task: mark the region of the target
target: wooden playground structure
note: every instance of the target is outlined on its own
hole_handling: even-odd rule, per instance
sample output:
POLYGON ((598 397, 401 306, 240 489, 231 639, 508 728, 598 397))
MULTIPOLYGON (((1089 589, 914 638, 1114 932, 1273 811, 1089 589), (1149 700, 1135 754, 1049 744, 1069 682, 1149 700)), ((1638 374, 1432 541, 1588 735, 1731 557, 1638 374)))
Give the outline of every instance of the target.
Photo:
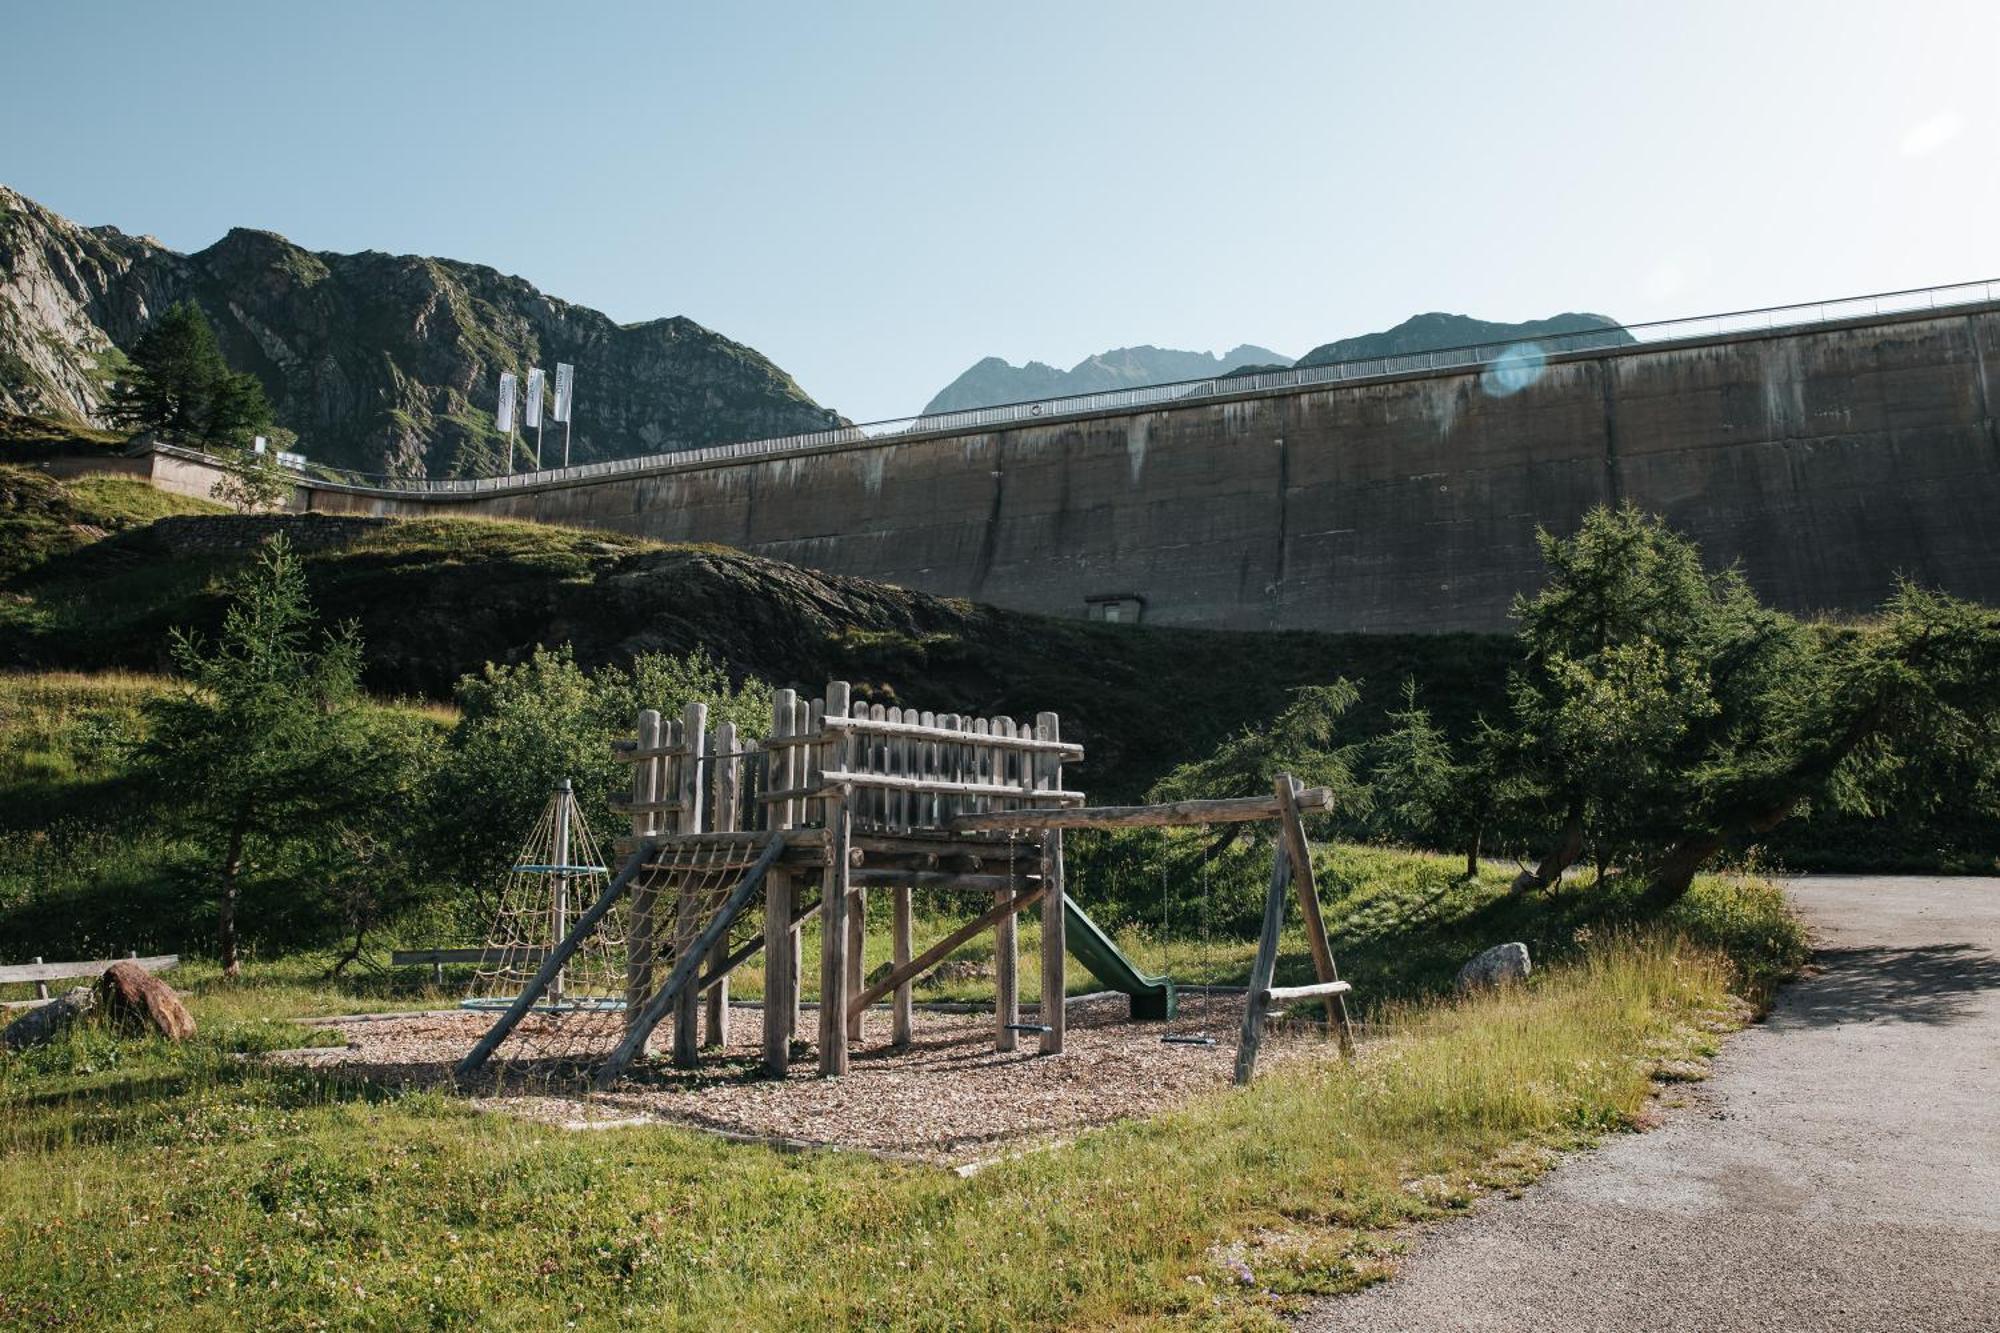
POLYGON ((1029 724, 854 702, 847 683, 833 681, 818 700, 779 690, 768 735, 742 739, 728 723, 710 730, 705 705, 691 703, 679 720, 641 711, 635 737, 614 747, 632 769, 629 835, 615 843, 620 868, 586 908, 558 910, 548 946, 533 951, 534 973, 456 1070, 461 1077, 479 1069, 532 1014, 541 1023, 616 1022, 617 1044, 594 1065, 594 1086, 611 1088, 643 1054, 654 1031, 671 1017, 671 1062, 685 1069, 728 1041, 730 973, 763 954, 762 1070, 784 1076, 803 1030, 801 926, 819 917, 818 1073, 844 1075, 871 1008, 888 997, 891 1046, 911 1042, 914 985, 970 939, 991 930, 995 955, 994 1050, 1012 1052, 1027 1034, 1046 1057, 1064 1052, 1067 970, 1073 949, 1109 985, 1131 995, 1134 1018, 1171 1018, 1175 1002, 1172 980, 1139 974, 1065 892, 1063 831, 1274 820, 1280 829, 1235 1060, 1235 1082, 1251 1079, 1269 1011, 1301 1000, 1323 1001, 1326 1030, 1351 1052, 1353 1030, 1321 914, 1301 812, 1326 808, 1331 794, 1277 774, 1270 795, 1147 806, 1092 807, 1065 785, 1064 766, 1082 761, 1082 746, 1062 740, 1059 716, 1045 711, 1029 724), (578 950, 616 935, 622 942, 623 995, 591 996, 575 991, 578 950), (918 891, 973 903, 970 918, 918 954, 913 951, 913 895, 918 891), (1304 986, 1274 987, 1281 925, 1296 894, 1317 980, 1304 986), (1040 912, 1040 1006, 1035 1023, 1021 1021, 1017 918, 1033 907, 1040 912), (892 894, 892 960, 886 975, 864 977, 866 894, 892 894))

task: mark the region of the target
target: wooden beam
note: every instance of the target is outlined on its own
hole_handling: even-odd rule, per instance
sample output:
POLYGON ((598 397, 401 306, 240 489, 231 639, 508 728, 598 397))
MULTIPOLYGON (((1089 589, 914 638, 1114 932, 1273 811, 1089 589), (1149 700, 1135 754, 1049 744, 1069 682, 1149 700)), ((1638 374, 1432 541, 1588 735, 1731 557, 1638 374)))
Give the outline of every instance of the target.
MULTIPOLYGON (((818 1072, 823 1076, 839 1076, 848 1073, 849 1057, 847 1017, 849 925, 849 837, 852 833, 848 791, 840 788, 822 800, 832 853, 822 878, 820 1006, 818 1020, 818 1072)), ((850 690, 845 682, 830 682, 824 700, 824 716, 847 715, 850 705, 850 690)))
POLYGON ((391 965, 396 967, 426 965, 463 964, 489 965, 513 962, 538 964, 547 957, 547 950, 539 948, 525 948, 517 949, 486 947, 470 948, 439 948, 392 951, 391 965))
MULTIPOLYGON (((681 727, 686 752, 678 765, 679 812, 675 815, 678 832, 698 833, 704 831, 706 785, 704 781, 707 735, 707 708, 704 701, 690 701, 684 708, 681 727)), ((699 1062, 700 995, 692 984, 684 986, 675 999, 671 1057, 676 1068, 694 1068, 699 1062)), ((684 955, 700 931, 699 904, 683 887, 676 907, 674 925, 676 951, 684 955)), ((675 974, 686 959, 677 956, 675 974)))
POLYGON ((120 962, 136 963, 149 972, 160 972, 177 966, 180 960, 178 955, 162 955, 142 958, 135 956, 125 958, 52 963, 39 962, 0 967, 0 984, 33 983, 98 976, 114 964, 120 962))
MULTIPOLYGON (((761 1016, 761 1066, 765 1075, 782 1078, 789 1068, 790 1056, 793 971, 791 953, 797 941, 792 929, 799 878, 789 869, 774 869, 766 886, 763 932, 757 943, 763 945, 766 958, 763 1010, 761 1016)), ((786 689, 775 692, 771 733, 766 743, 790 733, 796 692, 786 689)), ((771 751, 766 767, 768 782, 786 786, 787 752, 771 751)), ((771 826, 780 830, 786 826, 787 806, 770 807, 771 826)), ((744 946, 727 960, 725 968, 731 970, 754 952, 754 946, 744 946)))
MULTIPOLYGON (((956 816, 948 825, 953 832, 1046 828, 1120 828, 1245 822, 1279 818, 1280 806, 1275 796, 1205 800, 1191 800, 1158 805, 1090 807, 985 812, 956 816)), ((1299 809, 1323 809, 1331 805, 1332 795, 1328 788, 1314 788, 1301 791, 1296 798, 1299 809)))
POLYGON ((942 961, 955 949, 982 931, 991 928, 1004 914, 1017 913, 1040 900, 1043 890, 1038 887, 1017 895, 1005 904, 997 904, 978 918, 956 929, 905 966, 896 968, 849 1001, 851 1007, 865 1009, 897 986, 914 981, 942 961))
MULTIPOLYGON (((892 955, 892 971, 907 968, 912 956, 913 912, 912 886, 902 885, 893 890, 892 955)), ((913 1039, 913 990, 910 982, 906 980, 894 988, 892 1007, 892 1046, 907 1047, 913 1039)))
MULTIPOLYGON (((1283 919, 1286 891, 1290 880, 1291 859, 1285 840, 1280 838, 1276 845, 1257 952, 1254 959, 1248 989, 1253 997, 1271 988, 1283 919)), ((1247 1084, 1253 1075, 1264 1027, 1266 1010, 1262 1004, 1248 1003, 1245 1007, 1232 1081, 1239 1086, 1247 1084)), ((1273 787, 1289 797, 1292 779, 1289 774, 1278 774, 1273 787)))
MULTIPOLYGON (((964 733, 942 727, 909 722, 906 713, 904 721, 881 721, 854 717, 826 718, 824 725, 828 731, 844 730, 893 737, 963 743, 964 733)), ((1084 758, 1083 746, 1077 744, 1045 740, 1023 731, 1015 736, 987 736, 981 743, 990 748, 1049 754, 1079 762, 1084 758)))
POLYGON ((1040 875, 967 874, 889 869, 864 869, 853 870, 850 877, 851 883, 859 886, 994 891, 1007 891, 1039 881, 1040 875))
MULTIPOLYGON (((824 772, 818 784, 771 791, 759 798, 767 803, 823 794, 830 787, 839 786, 896 792, 917 792, 939 795, 984 796, 1023 798, 1031 795, 1038 798, 1078 805, 1085 799, 1084 793, 1076 791, 1025 792, 1019 785, 953 782, 925 777, 909 777, 860 771, 838 770, 824 772)), ((1013 827, 1005 824, 996 827, 1013 827)))
MULTIPOLYGON (((1046 1055, 1062 1054, 1066 1044, 1066 969, 1067 959, 1063 830, 1048 829, 1040 841, 1040 879, 1046 891, 1040 909, 1040 1016, 1039 1053, 1046 1055)), ((1062 751, 1045 752, 1037 756, 1037 786, 1062 787, 1062 751)), ((1060 740, 1059 714, 1044 711, 1036 716, 1036 737, 1052 743, 1060 740)))
MULTIPOLYGON (((1279 795, 1282 808, 1279 828, 1293 864, 1296 890, 1318 981, 1323 984, 1338 983, 1339 979, 1319 901, 1310 850, 1296 803, 1299 786, 1294 778, 1279 795)), ((1351 1025, 1344 998, 1346 987, 1324 992, 1327 1022, 1336 1031, 1343 1055, 1351 1055, 1353 1047, 1351 1025)))

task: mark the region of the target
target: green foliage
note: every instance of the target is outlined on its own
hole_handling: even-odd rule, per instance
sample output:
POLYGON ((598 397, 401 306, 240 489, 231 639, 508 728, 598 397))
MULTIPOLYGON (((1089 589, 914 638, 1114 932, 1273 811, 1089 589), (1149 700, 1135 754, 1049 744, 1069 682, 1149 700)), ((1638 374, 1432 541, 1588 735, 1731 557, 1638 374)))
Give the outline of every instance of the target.
POLYGON ((525 661, 509 666, 492 665, 461 680, 456 695, 462 718, 453 729, 431 797, 435 829, 429 841, 440 871, 476 883, 488 882, 506 863, 559 780, 571 779, 589 825, 604 839, 616 831, 608 803, 629 793, 630 769, 613 758, 611 742, 632 736, 640 709, 653 708, 672 719, 693 701, 708 704, 710 726, 733 722, 741 734, 758 735, 769 727, 770 687, 752 679, 735 685, 718 662, 704 654, 639 654, 628 668, 607 667, 586 673, 566 648, 536 648, 525 661))
POLYGON ((154 432, 168 440, 205 446, 244 445, 252 434, 271 420, 270 406, 256 377, 230 372, 206 318, 195 304, 185 300, 169 308, 142 334, 129 353, 129 375, 121 384, 113 405, 118 419, 135 429, 154 432))
POLYGON ((298 562, 282 538, 273 538, 259 563, 236 581, 219 639, 212 647, 197 636, 175 631, 172 652, 182 685, 146 704, 150 734, 140 754, 156 786, 174 794, 164 807, 206 860, 218 909, 218 949, 225 969, 238 965, 238 906, 246 873, 268 896, 296 909, 308 885, 340 895, 364 922, 374 920, 369 904, 392 899, 398 872, 378 848, 393 836, 393 818, 410 800, 428 753, 411 725, 367 711, 359 689, 360 643, 351 626, 320 634, 298 562))
POLYGON ((1420 702, 1415 680, 1406 680, 1402 708, 1388 714, 1392 726, 1371 742, 1372 834, 1405 844, 1466 850, 1469 874, 1477 874, 1477 860, 1484 832, 1490 821, 1494 746, 1479 743, 1487 737, 1485 731, 1465 746, 1456 745, 1420 702))
POLYGON ((1334 809, 1350 816, 1365 808, 1368 790, 1353 773, 1361 750, 1356 743, 1341 744, 1341 721, 1360 699, 1355 685, 1343 678, 1328 684, 1302 687, 1292 692, 1292 702, 1267 725, 1247 727, 1228 737, 1206 757, 1177 766, 1154 784, 1147 799, 1160 802, 1269 794, 1274 775, 1286 771, 1308 786, 1325 786, 1334 792, 1334 809))
POLYGON ((293 495, 295 484, 292 474, 278 463, 274 452, 257 453, 247 449, 233 449, 223 456, 225 475, 212 487, 211 496, 241 513, 261 512, 279 508, 293 495))

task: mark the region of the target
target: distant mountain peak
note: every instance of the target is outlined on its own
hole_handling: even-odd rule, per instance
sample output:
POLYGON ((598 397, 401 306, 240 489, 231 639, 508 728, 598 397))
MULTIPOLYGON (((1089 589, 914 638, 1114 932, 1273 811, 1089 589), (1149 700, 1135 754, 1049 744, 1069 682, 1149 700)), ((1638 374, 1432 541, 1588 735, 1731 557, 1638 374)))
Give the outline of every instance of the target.
POLYGON ((931 400, 923 410, 928 415, 1027 400, 1092 393, 1225 375, 1247 365, 1291 365, 1290 359, 1268 349, 1244 344, 1219 357, 1212 353, 1169 349, 1146 344, 1111 349, 1088 356, 1066 371, 1034 359, 1018 367, 995 355, 980 359, 931 400))

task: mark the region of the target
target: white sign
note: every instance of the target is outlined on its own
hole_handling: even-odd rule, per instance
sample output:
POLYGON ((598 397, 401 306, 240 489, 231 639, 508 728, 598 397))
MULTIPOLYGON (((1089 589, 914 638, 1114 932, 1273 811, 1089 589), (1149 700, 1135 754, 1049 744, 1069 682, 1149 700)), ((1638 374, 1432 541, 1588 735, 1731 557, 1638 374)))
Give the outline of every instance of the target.
POLYGON ((260 455, 266 453, 268 441, 266 437, 260 435, 253 438, 253 453, 260 455))
POLYGON ((570 420, 573 388, 574 366, 567 363, 558 363, 555 379, 555 395, 552 416, 553 420, 566 423, 570 420))
POLYGON ((501 372, 499 386, 499 399, 495 417, 495 425, 498 432, 511 433, 514 429, 517 377, 511 372, 501 372))
POLYGON ((539 367, 528 370, 525 394, 524 426, 530 428, 539 428, 541 424, 544 390, 544 371, 539 367))

